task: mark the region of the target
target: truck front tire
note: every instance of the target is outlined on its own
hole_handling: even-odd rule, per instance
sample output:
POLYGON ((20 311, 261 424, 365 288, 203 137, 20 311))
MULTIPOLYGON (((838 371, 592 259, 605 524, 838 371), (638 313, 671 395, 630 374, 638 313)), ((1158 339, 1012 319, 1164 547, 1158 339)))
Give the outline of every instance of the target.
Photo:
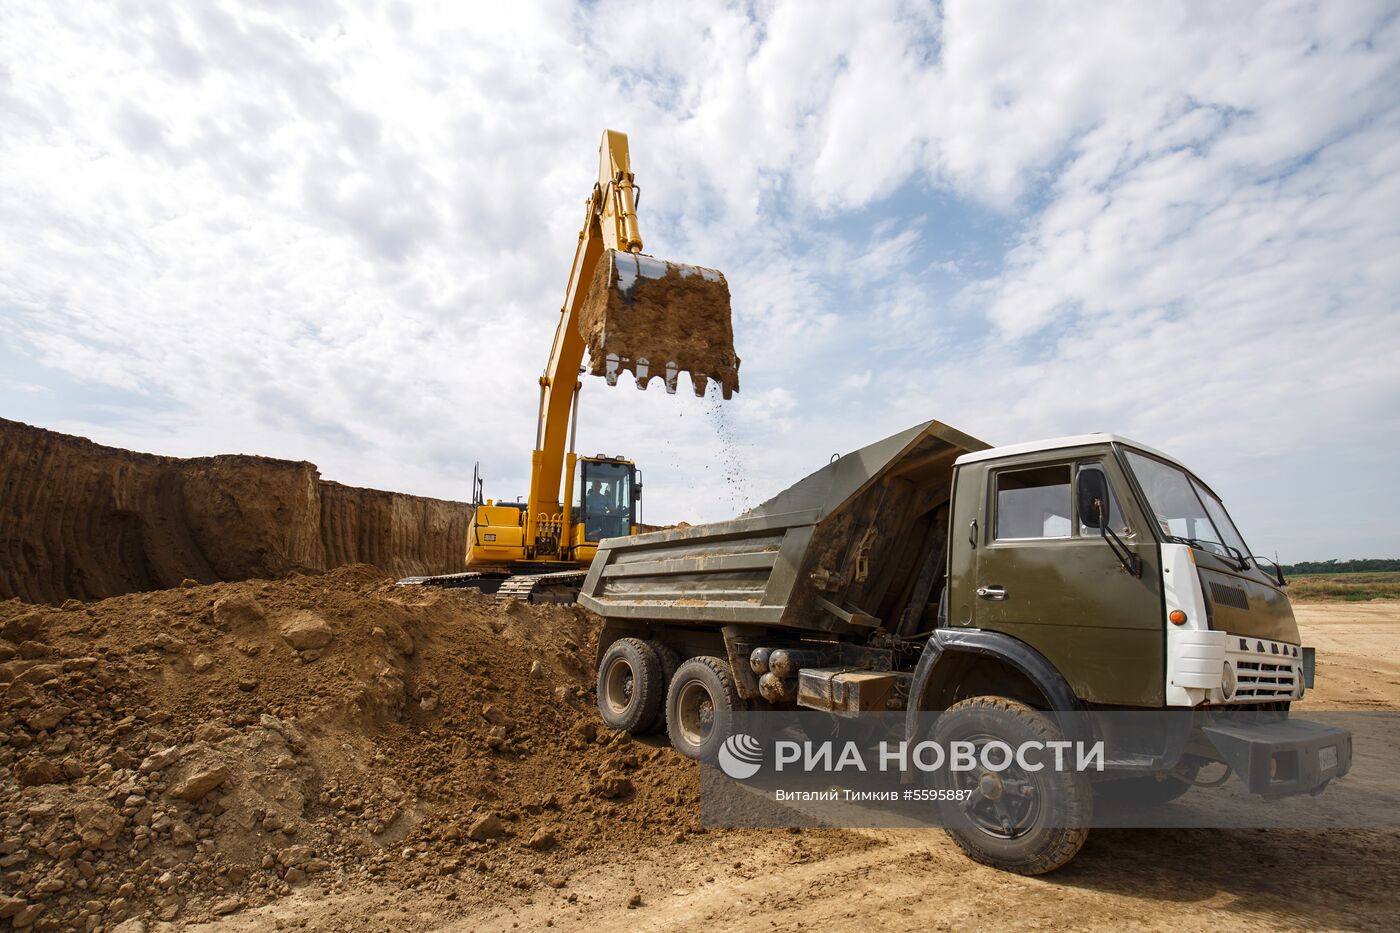
POLYGON ((662 661, 649 643, 629 636, 613 642, 606 651, 599 666, 597 689, 597 703, 602 719, 609 727, 635 735, 644 734, 652 728, 661 711, 664 697, 664 671, 662 661))
MULTIPOLYGON (((963 799, 945 802, 940 809, 944 830, 971 859, 996 868, 1025 875, 1039 875, 1055 870, 1070 861, 1086 840, 1092 809, 1092 790, 1084 773, 1045 766, 1039 771, 1027 771, 1014 764, 999 772, 942 770, 933 775, 937 788, 964 793, 963 799)), ((998 740, 1016 750, 1025 743, 1045 743, 1062 740, 1062 733, 1050 717, 1022 703, 993 695, 965 699, 939 714, 931 738, 947 749, 952 742, 971 742, 976 746, 998 740)))
POLYGON ((668 735, 674 748, 685 756, 704 761, 713 761, 723 743, 730 733, 734 713, 743 707, 729 667, 724 660, 709 655, 688 659, 678 667, 671 679, 666 702, 666 722, 668 735))

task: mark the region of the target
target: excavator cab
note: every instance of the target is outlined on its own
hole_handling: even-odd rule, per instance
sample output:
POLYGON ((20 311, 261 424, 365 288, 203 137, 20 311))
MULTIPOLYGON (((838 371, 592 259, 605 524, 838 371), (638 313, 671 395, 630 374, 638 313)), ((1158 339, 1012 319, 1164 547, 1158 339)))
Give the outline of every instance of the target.
POLYGON ((600 456, 580 459, 574 487, 575 497, 572 516, 575 546, 595 545, 604 538, 626 536, 634 533, 639 517, 640 487, 636 481, 636 468, 631 460, 600 456))

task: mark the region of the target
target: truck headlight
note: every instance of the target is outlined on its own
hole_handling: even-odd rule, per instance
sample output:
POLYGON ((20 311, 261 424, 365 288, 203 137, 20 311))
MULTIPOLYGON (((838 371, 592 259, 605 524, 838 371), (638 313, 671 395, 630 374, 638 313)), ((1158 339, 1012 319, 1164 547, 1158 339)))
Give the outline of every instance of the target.
POLYGON ((1221 691, 1224 699, 1228 700, 1233 698, 1237 685, 1236 674, 1232 664, 1227 660, 1223 666, 1221 686, 1221 691))

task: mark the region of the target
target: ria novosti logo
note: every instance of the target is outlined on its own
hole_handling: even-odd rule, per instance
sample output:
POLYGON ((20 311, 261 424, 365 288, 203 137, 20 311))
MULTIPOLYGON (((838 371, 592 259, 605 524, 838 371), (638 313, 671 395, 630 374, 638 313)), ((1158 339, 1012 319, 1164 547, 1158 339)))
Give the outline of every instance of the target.
MULTIPOLYGON (((934 741, 878 743, 878 749, 863 749, 856 743, 775 741, 774 770, 781 773, 793 764, 802 772, 817 773, 909 771, 1002 772, 1014 767, 1026 772, 1105 770, 1105 742, 1033 741, 1013 745, 999 740, 980 742, 957 740, 942 744, 934 741), (865 756, 875 754, 874 766, 865 756)), ((736 780, 747 780, 757 774, 765 762, 764 743, 748 733, 734 733, 722 743, 716 762, 725 775, 736 780)))
POLYGON ((753 736, 743 733, 735 733, 726 739, 720 749, 717 757, 720 768, 729 777, 740 780, 750 778, 760 770, 763 762, 763 751, 761 743, 753 736))

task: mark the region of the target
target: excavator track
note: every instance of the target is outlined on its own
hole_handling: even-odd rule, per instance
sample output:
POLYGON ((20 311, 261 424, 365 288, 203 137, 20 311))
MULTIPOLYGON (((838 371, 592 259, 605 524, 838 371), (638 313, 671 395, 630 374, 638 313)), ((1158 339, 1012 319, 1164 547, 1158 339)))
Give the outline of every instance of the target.
POLYGON ((462 573, 406 577, 397 581, 398 585, 416 585, 449 588, 476 589, 484 593, 493 594, 510 578, 508 574, 469 571, 462 573))
POLYGON ((407 577, 397 581, 398 585, 417 585, 443 588, 472 589, 495 596, 502 601, 516 599, 526 602, 568 604, 574 602, 586 576, 586 571, 567 571, 533 574, 515 574, 469 571, 464 573, 407 577))
POLYGON ((567 604, 575 602, 586 575, 586 571, 565 571, 559 572, 513 576, 503 582, 495 592, 499 600, 517 599, 528 603, 552 603, 567 604))

